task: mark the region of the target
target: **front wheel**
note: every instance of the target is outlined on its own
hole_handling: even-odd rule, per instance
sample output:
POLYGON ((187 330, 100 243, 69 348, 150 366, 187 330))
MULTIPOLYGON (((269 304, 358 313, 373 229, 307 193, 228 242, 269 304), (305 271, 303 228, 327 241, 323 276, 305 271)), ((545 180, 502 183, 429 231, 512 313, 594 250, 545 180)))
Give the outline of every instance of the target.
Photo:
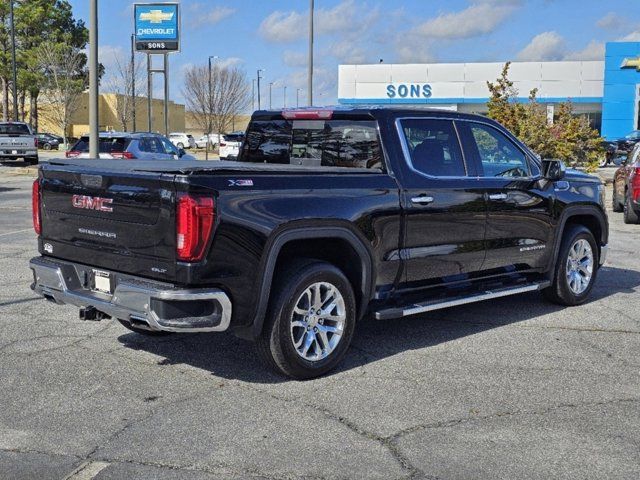
POLYGON ((586 227, 579 225, 572 225, 566 231, 562 242, 555 269, 554 281, 551 286, 545 289, 543 293, 548 300, 561 305, 572 306, 584 303, 587 299, 593 287, 597 276, 599 263, 598 248, 593 234, 586 227))
POLYGON ((51 150, 52 148, 51 144, 47 143, 44 143, 42 148, 47 151, 51 150))
POLYGON ((182 142, 178 142, 180 143, 177 143, 176 147, 179 149, 184 149, 184 144, 182 142))
POLYGON ((312 260, 304 260, 296 262, 280 275, 281 281, 274 291, 275 295, 271 303, 269 314, 257 343, 259 353, 268 364, 279 372, 299 380, 317 377, 335 368, 345 355, 352 338, 356 319, 356 309, 355 298, 351 284, 342 271, 329 263, 312 260))

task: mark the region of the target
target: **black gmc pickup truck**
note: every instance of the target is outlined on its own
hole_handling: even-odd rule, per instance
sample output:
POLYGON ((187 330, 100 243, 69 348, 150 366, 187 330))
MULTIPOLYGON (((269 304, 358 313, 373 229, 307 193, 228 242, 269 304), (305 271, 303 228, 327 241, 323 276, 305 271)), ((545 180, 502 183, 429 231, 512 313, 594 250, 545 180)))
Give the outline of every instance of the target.
POLYGON ((607 252, 608 228, 601 181, 578 171, 566 171, 560 161, 542 161, 500 125, 483 117, 442 111, 362 108, 358 109, 306 109, 255 112, 237 162, 128 161, 62 160, 43 165, 33 186, 33 217, 41 255, 31 260, 35 292, 54 302, 79 306, 81 319, 115 318, 128 328, 142 334, 228 331, 257 343, 259 353, 274 368, 299 380, 320 375, 337 366, 350 344, 356 322, 365 315, 384 321, 462 304, 538 290, 551 300, 564 305, 578 305, 588 298, 607 252))

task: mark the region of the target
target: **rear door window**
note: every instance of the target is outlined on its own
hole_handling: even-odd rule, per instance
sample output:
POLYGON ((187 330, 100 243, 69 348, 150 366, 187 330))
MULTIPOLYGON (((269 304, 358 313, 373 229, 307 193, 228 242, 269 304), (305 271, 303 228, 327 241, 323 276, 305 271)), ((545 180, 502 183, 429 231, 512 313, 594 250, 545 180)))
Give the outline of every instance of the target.
POLYGON ((409 151, 410 161, 414 170, 425 175, 436 177, 462 177, 467 175, 466 168, 456 130, 452 121, 426 118, 401 120, 401 125, 406 147, 409 151))
POLYGON ((286 164, 312 166, 364 168, 383 168, 381 149, 376 122, 367 120, 284 120, 261 120, 252 122, 247 133, 247 137, 242 150, 241 161, 250 162, 286 164))

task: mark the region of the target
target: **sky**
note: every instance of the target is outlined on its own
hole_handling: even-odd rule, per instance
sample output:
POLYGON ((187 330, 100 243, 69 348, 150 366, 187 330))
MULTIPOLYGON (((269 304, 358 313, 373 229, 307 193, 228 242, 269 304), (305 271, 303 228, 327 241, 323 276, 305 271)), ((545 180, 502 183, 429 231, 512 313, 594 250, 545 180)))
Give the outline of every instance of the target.
MULTIPOLYGON (((604 60, 604 42, 621 40, 640 41, 640 0, 374 0, 315 0, 314 105, 328 105, 337 103, 338 64, 378 63, 381 59, 386 63, 541 61, 572 60, 604 60)), ((261 82, 262 107, 268 107, 269 83, 273 83, 272 100, 274 109, 283 105, 283 87, 287 86, 287 106, 295 106, 297 88, 302 106, 306 100, 309 1, 305 0, 185 0, 180 2, 182 10, 182 51, 170 55, 170 98, 184 104, 182 86, 184 71, 192 65, 205 65, 210 55, 218 56, 220 64, 237 66, 245 71, 249 80, 256 78, 257 69, 264 69, 261 82)), ((105 92, 118 57, 126 63, 133 26, 133 3, 123 0, 99 0, 99 61, 106 66, 105 92)), ((89 0, 70 0, 75 16, 88 22, 89 0)), ((162 79, 154 80, 154 93, 159 99, 162 94, 162 79)), ((138 54, 138 61, 144 62, 144 55, 138 54)))

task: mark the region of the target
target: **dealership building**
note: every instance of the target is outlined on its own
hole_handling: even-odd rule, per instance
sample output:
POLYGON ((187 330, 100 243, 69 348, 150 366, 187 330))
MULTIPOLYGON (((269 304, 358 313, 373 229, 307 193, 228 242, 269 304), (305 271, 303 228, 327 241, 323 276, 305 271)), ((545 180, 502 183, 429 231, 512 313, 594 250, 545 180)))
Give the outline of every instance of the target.
MULTIPOLYGON (((602 61, 512 62, 508 75, 518 92, 517 101, 528 102, 529 92, 536 87, 539 104, 546 106, 549 119, 553 118, 555 107, 561 102, 572 101, 576 113, 587 115, 594 126, 608 139, 619 138, 636 129, 640 129, 640 42, 612 42, 606 44, 605 57, 602 61)), ((495 81, 501 73, 504 63, 412 64, 389 64, 382 63, 370 65, 339 65, 338 100, 340 104, 395 105, 437 108, 469 113, 486 113, 490 94, 487 85, 487 81, 495 81)))

